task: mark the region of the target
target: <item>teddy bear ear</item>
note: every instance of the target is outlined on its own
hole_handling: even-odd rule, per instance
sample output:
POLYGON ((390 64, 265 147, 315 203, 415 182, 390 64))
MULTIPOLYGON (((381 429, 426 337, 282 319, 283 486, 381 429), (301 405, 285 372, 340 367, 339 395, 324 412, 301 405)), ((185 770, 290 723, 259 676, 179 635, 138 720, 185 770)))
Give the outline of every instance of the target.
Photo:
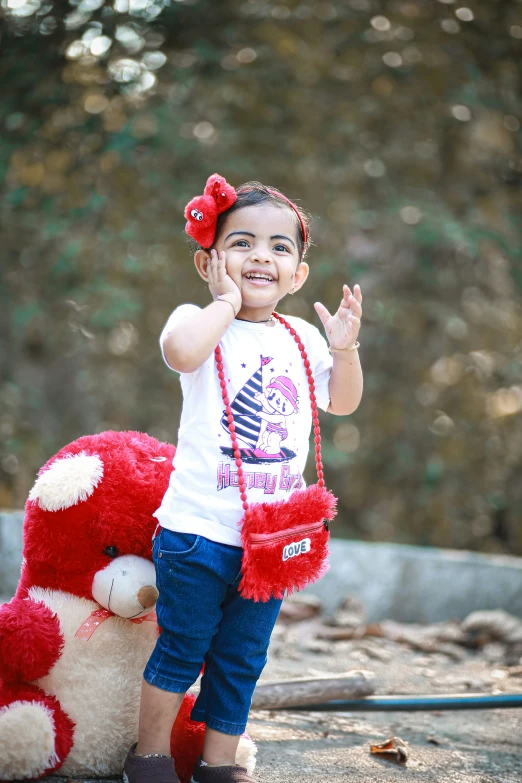
POLYGON ((208 248, 212 245, 215 236, 218 210, 214 199, 207 195, 196 197, 189 202, 185 208, 184 214, 187 221, 185 228, 186 233, 194 239, 202 248, 208 248))
POLYGON ((57 511, 65 509, 84 501, 90 496, 103 478, 104 468, 103 462, 98 455, 90 455, 83 452, 73 455, 67 455, 55 461, 39 475, 29 494, 29 500, 37 503, 42 510, 49 511, 57 511))
POLYGON ((237 194, 234 188, 226 182, 225 178, 217 174, 213 174, 208 179, 205 187, 204 194, 212 197, 216 202, 218 214, 224 211, 237 201, 237 194))

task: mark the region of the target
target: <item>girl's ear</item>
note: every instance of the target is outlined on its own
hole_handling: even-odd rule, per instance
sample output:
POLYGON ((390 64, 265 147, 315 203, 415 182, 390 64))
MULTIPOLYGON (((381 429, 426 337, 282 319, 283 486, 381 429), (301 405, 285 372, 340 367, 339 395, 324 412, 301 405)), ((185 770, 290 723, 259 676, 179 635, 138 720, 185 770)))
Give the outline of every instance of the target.
POLYGON ((194 258, 194 262, 197 270, 201 278, 207 282, 208 282, 208 263, 210 256, 208 252, 202 249, 196 251, 194 258))
POLYGON ((294 274, 293 281, 292 292, 294 293, 298 291, 304 284, 309 274, 309 265, 305 262, 300 262, 294 274))

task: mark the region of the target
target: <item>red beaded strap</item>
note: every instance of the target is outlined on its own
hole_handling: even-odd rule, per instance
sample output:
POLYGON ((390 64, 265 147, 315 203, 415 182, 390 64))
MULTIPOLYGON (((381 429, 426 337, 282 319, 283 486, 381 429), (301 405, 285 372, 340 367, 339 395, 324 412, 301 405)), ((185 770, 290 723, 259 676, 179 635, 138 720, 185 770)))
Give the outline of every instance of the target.
MULTIPOLYGON (((318 480, 318 486, 322 488, 325 486, 321 453, 321 437, 315 390, 315 385, 311 367, 304 345, 296 331, 281 315, 274 312, 272 314, 289 332, 296 342, 302 357, 309 386, 313 425, 315 448, 315 457, 318 480)), ((224 402, 238 476, 238 481, 242 506, 246 515, 249 509, 246 492, 246 485, 241 454, 236 435, 234 419, 226 385, 222 353, 220 345, 215 348, 215 356, 218 376, 224 402)))

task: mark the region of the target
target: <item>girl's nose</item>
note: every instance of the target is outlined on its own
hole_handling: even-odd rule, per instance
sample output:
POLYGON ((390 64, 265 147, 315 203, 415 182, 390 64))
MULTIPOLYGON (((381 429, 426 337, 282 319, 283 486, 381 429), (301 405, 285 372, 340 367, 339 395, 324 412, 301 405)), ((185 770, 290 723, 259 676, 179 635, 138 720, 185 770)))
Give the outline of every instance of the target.
POLYGON ((269 249, 261 246, 256 246, 252 248, 251 255, 251 259, 260 263, 271 262, 271 255, 269 249))

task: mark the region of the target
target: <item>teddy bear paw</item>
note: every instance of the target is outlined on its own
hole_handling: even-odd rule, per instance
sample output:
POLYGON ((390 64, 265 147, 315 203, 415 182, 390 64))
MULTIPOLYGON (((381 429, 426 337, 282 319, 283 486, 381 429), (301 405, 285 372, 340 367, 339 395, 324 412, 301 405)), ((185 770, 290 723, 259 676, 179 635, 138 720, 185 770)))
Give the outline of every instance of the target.
POLYGON ((14 780, 22 778, 34 778, 55 767, 58 760, 56 755, 55 744, 54 724, 50 710, 43 705, 28 701, 18 701, 4 707, 0 711, 0 745, 2 749, 2 757, 0 761, 0 777, 5 780, 14 780))
POLYGON ((58 768, 63 763, 72 743, 73 724, 60 707, 57 701, 30 684, 12 688, 0 688, 0 746, 2 750, 0 757, 0 780, 5 781, 37 778, 58 768))

